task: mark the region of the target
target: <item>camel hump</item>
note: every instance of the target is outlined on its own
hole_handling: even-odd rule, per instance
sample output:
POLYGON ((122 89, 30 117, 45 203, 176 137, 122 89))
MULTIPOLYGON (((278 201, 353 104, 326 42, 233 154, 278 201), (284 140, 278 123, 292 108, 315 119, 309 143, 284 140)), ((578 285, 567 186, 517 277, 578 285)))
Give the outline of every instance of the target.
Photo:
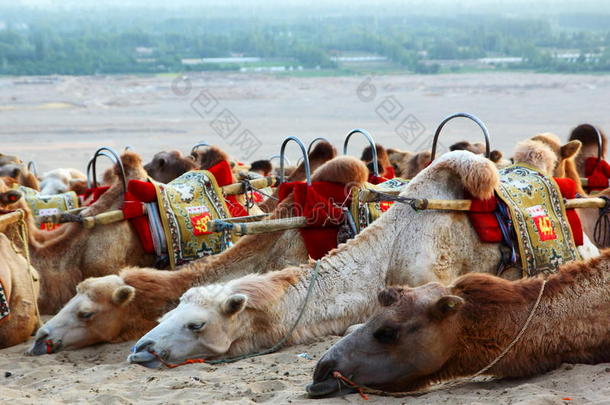
POLYGON ((463 186, 474 198, 485 199, 490 198, 493 194, 495 189, 499 183, 499 174, 494 164, 489 160, 482 156, 466 151, 454 151, 445 154, 435 160, 429 170, 448 169, 455 173, 461 180, 463 186))
POLYGON ((339 183, 344 184, 350 184, 361 185, 368 179, 368 170, 366 166, 362 161, 350 156, 339 156, 321 165, 314 173, 312 179, 314 181, 322 181, 339 183))

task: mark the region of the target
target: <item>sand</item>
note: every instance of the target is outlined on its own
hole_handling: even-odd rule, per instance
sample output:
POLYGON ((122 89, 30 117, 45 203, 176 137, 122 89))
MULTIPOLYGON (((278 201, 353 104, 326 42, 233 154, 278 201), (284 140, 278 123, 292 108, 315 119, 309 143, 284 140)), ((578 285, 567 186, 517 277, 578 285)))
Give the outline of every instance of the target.
MULTIPOLYGON (((147 160, 157 151, 174 148, 186 152, 200 139, 220 146, 239 159, 265 158, 278 153, 281 140, 288 135, 297 135, 306 142, 323 135, 340 145, 347 131, 355 127, 367 128, 379 142, 403 149, 428 149, 436 126, 447 114, 463 110, 474 113, 486 122, 492 135, 492 147, 509 155, 515 142, 538 132, 552 131, 565 138, 572 127, 584 121, 610 128, 609 104, 610 76, 556 75, 503 73, 429 76, 410 76, 356 77, 299 78, 236 74, 194 74, 186 81, 164 76, 61 77, 51 78, 0 78, 0 152, 20 155, 25 160, 35 160, 41 172, 58 167, 75 167, 82 170, 95 148, 106 144, 119 150, 130 144, 147 160), (255 150, 240 147, 239 136, 247 128, 261 144, 255 150), (228 111, 233 114, 228 129, 210 125, 219 113, 228 111), (396 133, 396 128, 408 117, 416 117, 411 131, 396 133)), ((133 342, 95 346, 81 350, 36 357, 23 356, 27 343, 0 351, 0 403, 21 404, 85 403, 116 404, 146 403, 155 404, 192 403, 305 403, 336 404, 364 402, 358 395, 314 401, 307 399, 304 391, 317 360, 338 337, 328 337, 311 344, 291 347, 270 355, 223 366, 191 365, 171 370, 150 370, 124 362, 133 342), (296 355, 305 352, 312 360, 296 355)), ((594 365, 565 365, 554 371, 533 378, 468 384, 446 391, 436 391, 423 396, 398 399, 372 397, 370 403, 408 404, 559 404, 610 403, 610 364, 594 365)), ((456 121, 443 132, 443 144, 464 139, 478 141, 482 134, 471 124, 456 121)), ((355 139, 351 149, 356 155, 365 143, 355 139)), ((289 156, 295 161, 299 155, 291 149, 289 156)))
MULTIPOLYGON (((125 359, 133 342, 95 346, 80 350, 36 357, 24 357, 25 344, 0 351, 0 403, 21 404, 87 403, 106 404, 126 404, 223 403, 246 404, 260 403, 279 404, 340 404, 365 402, 356 394, 336 398, 317 400, 307 399, 304 388, 310 381, 316 361, 338 337, 328 337, 311 344, 289 347, 277 353, 225 365, 210 366, 200 364, 188 365, 175 369, 151 370, 140 366, 126 364, 125 359), (312 360, 298 357, 305 352, 312 360)), ((398 404, 428 404, 435 403, 458 404, 610 404, 610 364, 590 365, 566 365, 554 371, 534 378, 470 383, 443 391, 435 391, 424 396, 403 398, 371 397, 369 403, 398 404)))

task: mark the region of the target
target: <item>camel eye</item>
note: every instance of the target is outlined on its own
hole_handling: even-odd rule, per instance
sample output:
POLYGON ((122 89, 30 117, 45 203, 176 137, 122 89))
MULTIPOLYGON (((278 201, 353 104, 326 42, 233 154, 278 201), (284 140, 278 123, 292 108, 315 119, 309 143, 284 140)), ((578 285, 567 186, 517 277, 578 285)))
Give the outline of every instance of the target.
POLYGON ((399 330, 396 328, 387 327, 383 327, 374 332, 373 337, 381 343, 386 344, 394 343, 398 340, 399 330))
POLYGON ((188 329, 195 332, 201 330, 205 324, 205 322, 200 322, 202 323, 189 323, 187 326, 188 329))
POLYGON ((79 311, 78 316, 80 319, 84 319, 86 320, 91 318, 94 314, 94 312, 80 312, 79 311))

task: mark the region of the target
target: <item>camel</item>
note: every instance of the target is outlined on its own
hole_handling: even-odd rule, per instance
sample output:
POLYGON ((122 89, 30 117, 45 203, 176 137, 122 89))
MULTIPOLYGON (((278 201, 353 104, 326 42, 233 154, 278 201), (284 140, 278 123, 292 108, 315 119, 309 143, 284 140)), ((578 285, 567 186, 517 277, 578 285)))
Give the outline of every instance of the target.
MULTIPOLYGON (((40 272, 41 292, 39 299, 39 307, 42 314, 54 314, 74 295, 77 284, 85 278, 115 273, 125 266, 151 266, 155 258, 144 251, 136 234, 129 222, 124 221, 88 229, 77 223, 68 223, 51 232, 45 232, 38 229, 25 202, 19 201, 13 208, 22 208, 26 213, 26 220, 29 232, 29 246, 32 265, 40 272)), ((122 185, 117 182, 92 205, 83 211, 82 216, 90 216, 114 209, 119 209, 123 201, 122 185)), ((127 178, 145 180, 146 176, 141 164, 141 159, 132 152, 125 152, 121 157, 126 170, 127 178)))
POLYGON ((37 327, 36 301, 39 293, 39 286, 37 273, 33 268, 29 269, 27 261, 13 249, 12 243, 4 234, 0 232, 0 278, 10 309, 10 315, 0 320, 0 349, 15 345, 27 341, 37 327))
POLYGON ((70 191, 74 191, 78 194, 83 194, 84 190, 80 187, 83 183, 86 184, 87 177, 83 173, 76 169, 66 169, 60 168, 44 173, 40 185, 40 195, 51 195, 64 193, 70 191))
POLYGON ((396 176, 406 179, 410 179, 414 177, 430 163, 431 155, 430 151, 412 152, 389 148, 387 151, 390 162, 394 169, 396 176))
MULTIPOLYGON (((482 272, 494 273, 500 258, 498 245, 481 243, 464 212, 415 211, 407 204, 394 204, 387 212, 353 239, 341 245, 319 261, 319 274, 312 288, 312 300, 297 328, 288 340, 288 344, 305 343, 317 336, 343 333, 350 325, 364 321, 375 308, 375 291, 387 285, 406 284, 416 286, 435 280, 446 284, 474 268, 482 272)), ((193 357, 216 358, 254 352, 271 346, 282 338, 294 322, 303 303, 315 265, 311 263, 265 274, 250 275, 221 284, 192 288, 183 295, 179 305, 161 318, 160 324, 139 340, 130 361, 153 367, 161 363, 150 351, 154 351, 166 361, 179 361, 193 357)), ((478 198, 489 198, 499 180, 496 168, 489 160, 465 151, 456 151, 441 156, 409 183, 401 195, 432 199, 462 199, 465 191, 478 198)), ((518 272, 507 271, 504 276, 518 278, 518 272)))
MULTIPOLYGON (((377 163, 380 177, 389 178, 395 177, 395 171, 394 167, 390 161, 388 153, 384 147, 380 144, 376 143, 375 146, 377 154, 377 163)), ((361 160, 368 164, 373 162, 373 156, 371 146, 368 146, 364 148, 361 156, 361 160)), ((372 170, 369 170, 372 174, 372 170)))
MULTIPOLYGON (((29 354, 43 354, 47 352, 44 342, 49 340, 58 343, 53 345, 53 351, 78 348, 99 342, 118 342, 138 338, 155 326, 159 317, 177 305, 180 295, 193 286, 229 280, 255 272, 264 272, 307 262, 308 254, 299 231, 293 229, 264 234, 242 236, 233 247, 213 257, 194 261, 173 272, 141 268, 130 268, 122 270, 119 274, 85 280, 77 286, 77 293, 56 316, 49 320, 38 332, 29 354)), ((326 181, 352 185, 361 185, 367 180, 367 173, 362 162, 350 156, 340 156, 319 167, 312 177, 312 181, 326 181)), ((283 200, 270 218, 280 218, 291 211, 292 197, 283 200)))
POLYGON ((197 169, 198 168, 193 156, 184 156, 177 150, 168 151, 163 151, 155 154, 152 160, 144 166, 147 173, 155 180, 164 183, 168 183, 188 171, 197 169))
MULTIPOLYGON (((476 142, 472 144, 467 141, 462 141, 454 144, 449 147, 449 151, 460 150, 467 150, 473 153, 483 155, 485 152, 485 144, 482 142, 476 142)), ((496 164, 499 169, 505 168, 513 163, 509 160, 503 158, 503 154, 498 150, 491 150, 489 159, 496 164)))
POLYGON ((311 396, 325 396, 340 390, 341 386, 331 373, 337 371, 359 385, 386 391, 410 391, 422 389, 435 382, 473 375, 488 365, 518 336, 529 315, 533 313, 532 320, 519 341, 492 367, 484 373, 500 377, 526 377, 546 372, 566 363, 596 364, 610 361, 610 250, 600 256, 585 262, 569 262, 546 280, 538 308, 535 304, 543 286, 543 279, 531 278, 511 282, 489 275, 472 273, 459 278, 450 286, 432 283, 415 288, 404 287, 386 289, 379 294, 378 299, 381 308, 365 325, 357 329, 334 345, 319 361, 314 372, 313 383, 307 389, 311 396))
POLYGON ((28 170, 26 165, 22 163, 10 163, 0 166, 0 177, 8 177, 14 179, 15 182, 23 186, 31 188, 36 190, 40 190, 40 185, 38 180, 32 172, 28 170))
MULTIPOLYGON (((303 304, 314 270, 318 266, 319 274, 311 288, 315 304, 310 304, 296 328, 288 338, 286 344, 298 344, 311 341, 314 337, 343 333, 351 325, 362 322, 375 310, 374 292, 385 286, 400 284, 416 286, 435 281, 447 285, 457 277, 473 270, 495 274, 500 257, 498 244, 481 242, 464 212, 415 211, 408 204, 394 204, 387 212, 353 239, 333 250, 316 264, 303 265, 265 274, 250 275, 224 283, 192 288, 181 297, 180 304, 161 318, 159 324, 139 340, 128 361, 150 367, 159 367, 162 361, 174 362, 196 357, 209 359, 235 356, 258 351, 270 347, 287 334, 303 304)), ((400 196, 452 200, 464 198, 466 192, 476 198, 485 199, 491 196, 499 181, 497 169, 491 161, 467 151, 454 151, 441 156, 414 178, 404 189, 400 196)), ((518 279, 521 273, 514 268, 505 270, 503 276, 509 279, 518 279)), ((532 145, 546 150, 550 158, 554 157, 549 148, 538 142, 532 145)))
MULTIPOLYGON (((576 184, 578 193, 585 195, 576 166, 575 158, 580 151, 582 144, 579 140, 572 140, 567 143, 562 145, 558 136, 552 133, 542 133, 530 138, 530 140, 540 142, 548 146, 556 156, 556 163, 546 168, 545 173, 549 173, 556 177, 564 177, 572 179, 576 184)), ((535 153, 536 149, 530 148, 535 153)))
MULTIPOLYGON (((585 162, 589 157, 597 158, 599 153, 598 148, 598 137, 594 127, 588 124, 582 124, 573 129, 569 137, 569 141, 577 140, 583 144, 580 152, 575 158, 576 168, 581 177, 585 177, 585 162)), ((602 146, 601 153, 601 158, 605 159, 607 148, 607 139, 603 131, 599 128, 597 128, 601 136, 601 142, 602 146)))

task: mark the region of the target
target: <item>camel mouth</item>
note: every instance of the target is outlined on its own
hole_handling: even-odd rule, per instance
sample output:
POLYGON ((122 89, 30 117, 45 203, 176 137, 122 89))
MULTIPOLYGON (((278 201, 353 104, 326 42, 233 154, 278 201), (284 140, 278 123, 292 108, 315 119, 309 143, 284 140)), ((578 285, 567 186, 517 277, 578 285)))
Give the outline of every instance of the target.
POLYGON ((355 390, 349 387, 346 387, 340 380, 333 378, 329 378, 322 381, 314 382, 306 386, 307 395, 311 398, 323 398, 331 396, 340 396, 355 392, 355 390))
POLYGON ((38 356, 40 355, 56 353, 61 350, 62 343, 61 340, 55 341, 49 339, 45 336, 36 340, 32 345, 29 350, 24 353, 29 356, 38 356))
POLYGON ((160 368, 162 364, 159 358, 152 353, 148 351, 140 351, 138 352, 134 352, 129 355, 127 361, 131 364, 137 364, 147 368, 156 369, 160 368))

